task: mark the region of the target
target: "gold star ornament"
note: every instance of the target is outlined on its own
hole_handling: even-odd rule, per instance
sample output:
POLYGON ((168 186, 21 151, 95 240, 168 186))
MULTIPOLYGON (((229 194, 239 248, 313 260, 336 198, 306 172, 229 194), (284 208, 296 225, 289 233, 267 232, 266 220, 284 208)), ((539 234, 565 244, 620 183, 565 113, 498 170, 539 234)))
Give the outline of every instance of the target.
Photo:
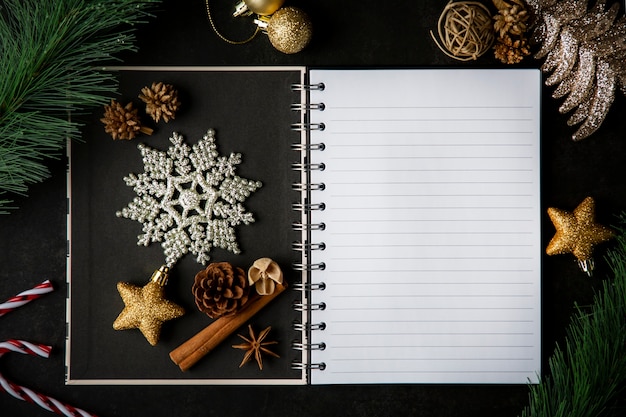
POLYGON ((114 330, 122 330, 138 328, 151 345, 155 346, 159 340, 162 324, 167 321, 180 317, 185 313, 184 309, 176 304, 164 298, 164 287, 167 283, 169 271, 168 266, 163 266, 158 270, 154 272, 149 282, 145 286, 139 287, 128 283, 120 282, 116 286, 125 306, 113 324, 114 330))
POLYGON ((555 208, 548 208, 548 214, 556 229, 556 233, 549 243, 545 251, 549 255, 572 253, 576 258, 582 270, 591 276, 593 271, 594 265, 592 257, 594 246, 598 244, 613 238, 615 234, 613 230, 595 222, 595 203, 592 197, 587 197, 571 213, 566 211, 555 208))

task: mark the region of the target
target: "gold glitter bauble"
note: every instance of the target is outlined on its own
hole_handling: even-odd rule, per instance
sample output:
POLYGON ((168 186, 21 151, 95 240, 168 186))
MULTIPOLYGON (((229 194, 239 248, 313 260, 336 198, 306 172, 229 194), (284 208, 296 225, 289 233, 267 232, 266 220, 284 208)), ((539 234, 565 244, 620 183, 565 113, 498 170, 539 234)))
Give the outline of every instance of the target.
POLYGON ((286 7, 279 10, 271 16, 267 28, 267 34, 272 45, 278 50, 287 54, 291 54, 299 52, 306 47, 312 36, 312 24, 307 14, 298 8, 292 7, 286 7))
POLYGON ((139 287, 128 283, 118 282, 117 288, 125 306, 113 324, 114 330, 122 330, 138 328, 153 347, 157 344, 163 322, 171 320, 182 316, 185 312, 183 308, 172 302, 164 299, 164 286, 167 281, 168 267, 163 267, 154 273, 150 282, 143 287, 139 287))
POLYGON ((549 255, 572 253, 577 259, 581 268, 590 275, 593 269, 592 256, 594 246, 610 239, 614 236, 614 231, 609 228, 595 222, 595 203, 592 197, 586 197, 576 208, 572 213, 562 210, 554 208, 548 208, 548 214, 556 229, 556 233, 549 243, 545 251, 549 255))

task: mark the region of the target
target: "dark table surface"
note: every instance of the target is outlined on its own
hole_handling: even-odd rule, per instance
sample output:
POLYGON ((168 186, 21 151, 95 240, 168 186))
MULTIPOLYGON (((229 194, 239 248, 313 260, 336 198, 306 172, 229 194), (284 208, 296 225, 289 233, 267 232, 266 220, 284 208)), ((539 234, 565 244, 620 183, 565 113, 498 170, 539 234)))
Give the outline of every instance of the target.
MULTIPOLYGON (((19 355, 7 355, 0 365, 1 372, 15 382, 102 416, 320 416, 324 415, 363 416, 415 415, 424 416, 517 416, 528 402, 528 388, 523 385, 376 385, 352 386, 64 386, 66 227, 66 192, 65 161, 50 159, 51 178, 32 187, 27 198, 17 198, 18 210, 0 217, 0 299, 5 299, 46 279, 53 281, 56 291, 0 319, 0 340, 15 338, 53 345, 53 353, 47 360, 19 355)), ((490 53, 473 62, 459 62, 444 56, 432 41, 429 31, 434 29, 446 1, 399 1, 393 2, 317 0, 287 1, 309 12, 315 29, 313 41, 302 53, 285 55, 272 48, 263 35, 246 45, 234 46, 221 41, 212 31, 207 20, 204 0, 164 0, 149 23, 137 27, 139 52, 123 56, 124 63, 130 65, 282 65, 373 67, 477 67, 504 68, 490 53)), ((558 114, 559 102, 551 97, 551 89, 544 86, 542 104, 542 206, 573 210, 587 195, 596 198, 598 222, 611 225, 626 207, 626 142, 623 137, 625 105, 623 95, 617 98, 604 124, 592 137, 580 142, 571 142, 573 130, 566 125, 567 116, 558 114)), ((571 256, 544 256, 542 281, 543 331, 542 337, 544 370, 556 343, 562 342, 576 302, 584 306, 591 301, 594 290, 609 273, 602 259, 603 248, 597 256, 597 272, 592 279, 580 272, 571 256)), ((235 2, 212 0, 216 21, 227 35, 242 38, 251 27, 228 16, 235 2)), ((0 416, 46 416, 52 414, 0 392, 0 416)), ((553 235, 554 230, 546 214, 542 228, 544 246, 553 235)), ((520 66, 536 68, 542 63, 528 57, 520 66)))

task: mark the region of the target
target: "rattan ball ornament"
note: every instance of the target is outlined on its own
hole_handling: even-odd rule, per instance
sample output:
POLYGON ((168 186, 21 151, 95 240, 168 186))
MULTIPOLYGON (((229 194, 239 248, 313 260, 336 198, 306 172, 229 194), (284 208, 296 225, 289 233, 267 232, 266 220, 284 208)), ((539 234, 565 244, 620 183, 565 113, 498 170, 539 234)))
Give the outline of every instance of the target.
POLYGON ((438 25, 439 42, 431 30, 430 33, 436 45, 448 56, 457 60, 464 61, 475 60, 490 49, 495 39, 495 33, 493 21, 490 11, 482 3, 470 1, 451 2, 447 4, 439 18, 438 25))

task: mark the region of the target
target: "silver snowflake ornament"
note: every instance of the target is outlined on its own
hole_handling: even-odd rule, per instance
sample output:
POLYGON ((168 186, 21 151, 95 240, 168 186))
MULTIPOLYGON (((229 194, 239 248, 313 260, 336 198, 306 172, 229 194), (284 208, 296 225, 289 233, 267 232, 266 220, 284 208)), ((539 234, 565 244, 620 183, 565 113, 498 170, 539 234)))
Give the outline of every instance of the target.
POLYGON ((124 178, 125 183, 138 195, 125 207, 115 215, 143 223, 142 234, 138 236, 138 245, 148 246, 151 242, 161 242, 168 267, 172 267, 181 257, 190 252, 195 255, 197 263, 206 264, 210 258, 209 253, 214 246, 239 254, 240 250, 235 237, 235 226, 255 222, 252 213, 246 211, 242 204, 249 196, 261 186, 261 182, 249 180, 235 175, 236 166, 241 163, 241 153, 231 153, 228 157, 219 155, 215 142, 215 131, 210 128, 200 141, 191 147, 185 143, 182 135, 174 132, 170 138, 172 145, 166 152, 153 149, 143 144, 138 145, 144 163, 144 172, 140 174, 130 174, 124 178))

